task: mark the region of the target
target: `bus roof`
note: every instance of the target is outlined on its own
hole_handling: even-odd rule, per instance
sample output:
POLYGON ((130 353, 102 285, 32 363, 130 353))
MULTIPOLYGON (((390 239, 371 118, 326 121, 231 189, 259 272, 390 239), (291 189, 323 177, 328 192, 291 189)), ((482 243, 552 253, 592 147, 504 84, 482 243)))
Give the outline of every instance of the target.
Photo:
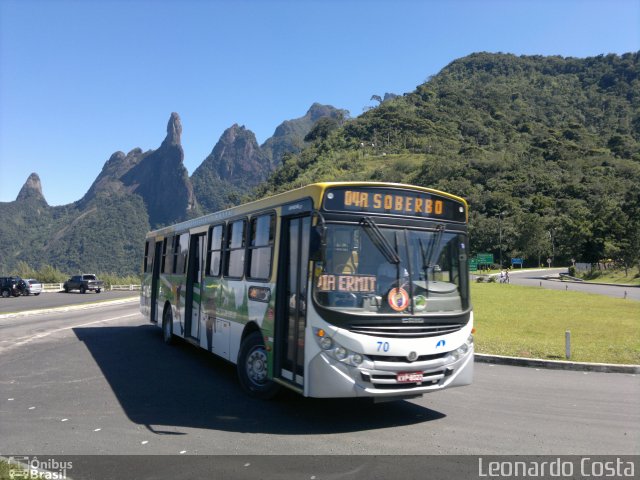
POLYGON ((317 206, 326 189, 337 187, 377 187, 406 189, 440 195, 462 203, 467 211, 468 207, 467 202, 462 198, 449 193, 430 188, 406 184, 381 182, 365 182, 350 181, 346 182, 320 182, 311 184, 292 190, 212 213, 148 232, 147 237, 153 237, 171 234, 177 232, 181 232, 227 219, 240 216, 297 201, 306 198, 311 198, 317 206))

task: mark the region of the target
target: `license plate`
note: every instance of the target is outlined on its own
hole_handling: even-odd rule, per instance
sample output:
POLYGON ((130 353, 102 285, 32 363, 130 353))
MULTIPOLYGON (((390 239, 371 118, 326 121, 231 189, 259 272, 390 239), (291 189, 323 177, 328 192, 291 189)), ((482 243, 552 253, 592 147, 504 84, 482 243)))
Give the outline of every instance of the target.
POLYGON ((397 383, 421 383, 423 380, 423 372, 405 372, 397 374, 397 383))

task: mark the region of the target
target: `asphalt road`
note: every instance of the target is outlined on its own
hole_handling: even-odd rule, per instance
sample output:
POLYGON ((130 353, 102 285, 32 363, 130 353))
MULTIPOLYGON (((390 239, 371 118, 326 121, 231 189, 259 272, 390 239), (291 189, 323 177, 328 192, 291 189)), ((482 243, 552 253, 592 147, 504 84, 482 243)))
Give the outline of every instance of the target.
POLYGON ((241 392, 233 366, 183 343, 171 348, 162 343, 159 329, 146 323, 133 303, 54 314, 0 319, 0 451, 4 455, 204 454, 251 455, 310 455, 551 454, 637 454, 640 446, 640 381, 636 375, 573 372, 478 364, 473 386, 439 392, 414 400, 374 405, 360 400, 330 400, 308 399, 287 393, 270 402, 251 399, 241 392))
POLYGON ((558 280, 550 280, 546 277, 557 275, 561 272, 566 272, 566 268, 560 269, 548 269, 540 271, 526 271, 519 272, 516 268, 510 272, 510 283, 517 285, 536 287, 541 287, 549 289, 559 290, 578 291, 586 293, 604 295, 616 298, 625 298, 625 291, 628 299, 640 300, 640 288, 608 285, 601 285, 584 282, 565 282, 558 280))
POLYGON ((0 297, 0 315, 12 313, 42 309, 47 309, 66 306, 102 302, 116 299, 120 299, 134 297, 139 298, 139 292, 125 291, 104 291, 99 294, 93 292, 89 292, 84 294, 77 292, 63 293, 65 292, 49 292, 43 293, 37 296, 32 295, 26 296, 3 298, 0 297))

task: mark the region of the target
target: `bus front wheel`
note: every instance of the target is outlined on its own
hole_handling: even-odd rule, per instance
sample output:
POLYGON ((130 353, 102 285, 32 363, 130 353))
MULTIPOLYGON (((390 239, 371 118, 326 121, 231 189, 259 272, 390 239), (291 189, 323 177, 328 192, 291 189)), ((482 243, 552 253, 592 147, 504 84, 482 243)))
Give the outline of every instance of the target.
POLYGON ((279 392, 279 385, 268 378, 268 355, 260 332, 254 331, 247 336, 242 342, 238 358, 237 368, 239 380, 242 387, 250 396, 262 399, 271 399, 279 392))

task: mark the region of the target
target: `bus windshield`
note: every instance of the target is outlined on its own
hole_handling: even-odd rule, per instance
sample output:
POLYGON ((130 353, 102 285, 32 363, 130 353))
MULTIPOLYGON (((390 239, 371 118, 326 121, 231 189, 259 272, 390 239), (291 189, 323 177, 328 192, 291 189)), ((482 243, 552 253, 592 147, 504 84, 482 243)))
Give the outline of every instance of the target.
POLYGON ((360 225, 327 224, 325 253, 323 258, 314 265, 314 299, 320 306, 353 314, 410 315, 420 315, 461 312, 469 308, 466 263, 465 236, 458 232, 447 232, 443 223, 430 230, 417 230, 401 228, 378 227, 373 221, 363 221, 360 225))

